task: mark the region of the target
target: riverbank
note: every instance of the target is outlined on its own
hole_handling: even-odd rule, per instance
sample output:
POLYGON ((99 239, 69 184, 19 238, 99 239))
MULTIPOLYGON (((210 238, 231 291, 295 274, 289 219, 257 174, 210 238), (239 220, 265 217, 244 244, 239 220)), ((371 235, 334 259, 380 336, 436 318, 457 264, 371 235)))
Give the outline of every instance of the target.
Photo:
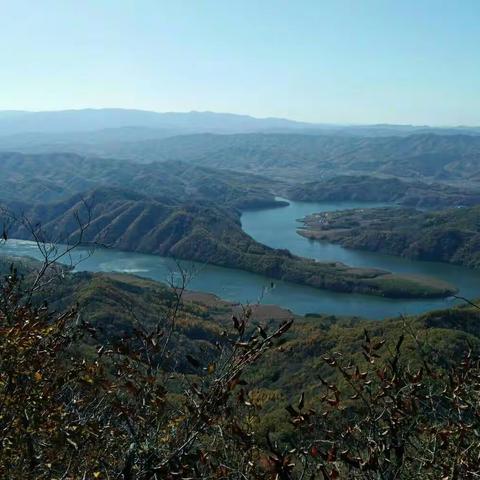
MULTIPOLYGON (((439 308, 447 308, 461 302, 451 299, 415 299, 409 300, 357 294, 349 294, 317 289, 278 280, 273 282, 267 277, 243 271, 192 262, 180 262, 181 267, 188 273, 187 289, 208 295, 213 294, 222 299, 235 304, 272 305, 289 310, 298 315, 303 315, 321 312, 326 315, 357 316, 379 320, 388 317, 416 314, 439 308)), ((171 258, 103 248, 96 249, 92 254, 88 249, 80 247, 72 252, 72 258, 63 260, 75 266, 74 271, 127 273, 162 282, 168 282, 179 277, 177 262, 171 258)), ((0 255, 27 257, 42 259, 35 242, 11 239, 5 244, 0 244, 0 255)), ((464 287, 460 292, 463 296, 474 298, 468 289, 473 280, 463 273, 465 269, 459 269, 459 273, 451 275, 464 287)), ((298 239, 306 243, 308 242, 297 235, 298 239)))
POLYGON ((303 226, 297 230, 298 234, 309 239, 338 243, 345 247, 389 254, 419 260, 445 262, 473 268, 480 268, 480 227, 478 221, 480 217, 480 206, 467 208, 453 208, 430 212, 419 211, 411 208, 394 208, 352 209, 334 212, 322 212, 309 215, 302 219, 303 226))

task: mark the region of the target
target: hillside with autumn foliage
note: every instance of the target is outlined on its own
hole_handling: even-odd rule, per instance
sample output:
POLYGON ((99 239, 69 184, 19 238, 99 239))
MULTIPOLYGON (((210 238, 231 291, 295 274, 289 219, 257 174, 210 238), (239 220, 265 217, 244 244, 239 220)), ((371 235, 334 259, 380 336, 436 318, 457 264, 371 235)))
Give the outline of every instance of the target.
POLYGON ((167 286, 128 275, 72 273, 57 267, 38 281, 38 262, 9 260, 3 262, 0 303, 0 423, 3 439, 0 461, 1 478, 120 478, 124 479, 225 478, 277 479, 394 478, 476 478, 480 443, 476 433, 480 423, 478 407, 480 331, 480 310, 476 305, 433 312, 422 316, 375 322, 360 319, 317 316, 282 318, 255 305, 242 308, 216 299, 195 297, 180 284, 167 286))

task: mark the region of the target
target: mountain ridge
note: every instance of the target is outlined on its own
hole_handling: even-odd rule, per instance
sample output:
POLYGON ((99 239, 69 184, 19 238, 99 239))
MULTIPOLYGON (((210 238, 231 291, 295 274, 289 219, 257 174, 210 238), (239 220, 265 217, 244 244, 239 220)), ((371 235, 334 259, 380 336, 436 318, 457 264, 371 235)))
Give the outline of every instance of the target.
POLYGON ((383 124, 385 123, 352 125, 323 122, 310 122, 272 116, 258 117, 246 114, 194 110, 187 112, 163 112, 139 109, 117 108, 80 108, 73 109, 38 111, 14 110, 0 110, 0 135, 31 132, 54 132, 91 131, 103 128, 138 127, 152 127, 175 128, 183 130, 191 129, 202 132, 215 131, 221 132, 236 131, 255 131, 273 129, 299 129, 337 132, 335 133, 356 132, 361 135, 368 135, 406 134, 418 131, 428 131, 449 132, 462 131, 480 135, 480 126, 440 126, 383 124))
POLYGON ((87 109, 77 109, 29 112, 30 111, 0 112, 0 134, 4 135, 24 132, 55 132, 60 133, 76 131, 90 131, 105 128, 138 127, 151 127, 203 131, 222 131, 267 128, 277 128, 286 127, 290 128, 311 126, 308 123, 273 117, 259 118, 248 115, 204 111, 176 112, 159 112, 136 109, 106 108, 89 108, 87 109))

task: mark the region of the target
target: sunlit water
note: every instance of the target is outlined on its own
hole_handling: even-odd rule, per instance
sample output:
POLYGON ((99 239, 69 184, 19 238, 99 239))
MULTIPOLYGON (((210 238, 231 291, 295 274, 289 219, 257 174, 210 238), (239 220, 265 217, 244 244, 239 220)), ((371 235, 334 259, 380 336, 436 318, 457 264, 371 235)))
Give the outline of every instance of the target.
MULTIPOLYGON (((418 313, 432 309, 449 307, 455 302, 451 299, 413 300, 400 300, 364 295, 339 293, 311 288, 275 280, 266 277, 238 270, 204 265, 192 262, 181 262, 187 269, 194 272, 188 286, 192 290, 210 292, 228 300, 244 303, 276 304, 300 314, 318 312, 342 315, 355 315, 379 319, 404 314, 418 313)), ((411 273, 434 276, 456 285, 461 295, 471 298, 479 297, 480 272, 465 268, 439 263, 411 261, 390 256, 347 249, 323 242, 316 242, 303 238, 296 233, 297 219, 311 213, 349 208, 367 208, 369 204, 349 202, 307 203, 291 201, 288 207, 257 210, 245 212, 242 216, 242 225, 245 231, 258 241, 276 248, 287 248, 295 254, 322 260, 337 260, 353 266, 377 267, 399 273, 411 273)), ((163 281, 169 279, 176 270, 175 262, 171 259, 157 256, 107 249, 98 249, 89 257, 85 249, 79 248, 74 253, 74 261, 84 258, 76 267, 77 271, 123 272, 163 281)), ((40 258, 35 243, 20 240, 10 240, 0 247, 0 254, 40 258)))

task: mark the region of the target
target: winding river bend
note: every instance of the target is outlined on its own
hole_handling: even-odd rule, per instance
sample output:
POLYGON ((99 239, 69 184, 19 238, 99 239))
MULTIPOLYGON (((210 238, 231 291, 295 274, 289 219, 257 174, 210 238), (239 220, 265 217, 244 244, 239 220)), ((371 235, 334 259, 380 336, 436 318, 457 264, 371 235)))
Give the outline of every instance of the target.
MULTIPOLYGON (((319 312, 340 315, 354 315, 378 319, 405 314, 417 313, 453 305, 455 301, 451 299, 400 300, 364 295, 339 293, 311 288, 275 280, 272 288, 272 281, 266 277, 238 270, 198 264, 191 262, 182 262, 195 272, 187 288, 193 290, 213 293, 224 299, 244 303, 276 304, 300 314, 319 312)), ((245 231, 258 241, 275 248, 286 248, 295 254, 322 260, 337 260, 353 266, 377 267, 399 273, 410 273, 433 276, 447 281, 457 286, 461 295, 472 299, 480 296, 480 271, 440 263, 413 261, 380 254, 346 249, 340 246, 322 242, 316 242, 303 238, 296 233, 296 228, 300 225, 296 220, 308 214, 321 211, 331 211, 349 208, 365 208, 379 205, 351 202, 306 203, 289 201, 290 206, 243 212, 242 225, 245 231)), ((80 271, 126 272, 165 282, 175 271, 175 263, 169 258, 108 249, 98 249, 75 268, 80 271)), ((10 240, 0 247, 0 254, 38 257, 38 252, 34 243, 20 240, 10 240)), ((74 260, 86 255, 86 250, 77 249, 74 260)))

